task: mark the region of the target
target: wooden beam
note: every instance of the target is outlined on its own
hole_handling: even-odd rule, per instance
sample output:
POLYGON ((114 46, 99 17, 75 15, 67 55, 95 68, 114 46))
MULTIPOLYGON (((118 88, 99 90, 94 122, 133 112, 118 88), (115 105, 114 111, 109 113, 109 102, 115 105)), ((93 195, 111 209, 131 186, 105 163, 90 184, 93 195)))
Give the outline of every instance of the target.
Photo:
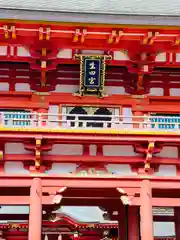
MULTIPOLYGON (((44 97, 44 108, 48 108, 48 104, 71 104, 72 106, 85 105, 89 104, 91 105, 108 106, 127 105, 133 107, 133 110, 139 109, 139 105, 141 105, 141 101, 138 105, 136 97, 132 97, 131 95, 112 95, 103 99, 98 99, 94 97, 89 98, 87 95, 82 98, 78 98, 73 96, 69 93, 49 93, 49 95, 44 97)), ((0 94, 0 108, 26 108, 28 105, 28 108, 40 108, 40 96, 33 93, 17 92, 10 92, 2 91, 0 94)), ((169 96, 158 97, 154 96, 146 96, 140 100, 148 104, 144 105, 142 111, 144 112, 151 111, 149 112, 158 111, 164 112, 164 101, 168 107, 166 111, 173 113, 179 112, 179 108, 178 104, 180 97, 169 96), (173 108, 167 103, 176 103, 173 108), (156 102, 156 105, 151 103, 156 102)))
POLYGON ((112 188, 116 189, 118 187, 125 188, 139 188, 140 184, 143 179, 150 179, 151 183, 152 189, 180 189, 180 176, 172 177, 160 177, 144 175, 127 177, 116 175, 108 174, 104 174, 100 176, 94 175, 82 176, 78 176, 74 174, 55 175, 51 175, 47 176, 46 174, 35 173, 32 175, 21 176, 19 175, 8 175, 0 172, 0 187, 30 187, 32 182, 32 177, 40 176, 42 180, 42 187, 58 187, 65 186, 68 188, 92 188, 96 189, 101 188, 112 188))
MULTIPOLYGON (((111 158, 108 157, 110 156, 97 155, 99 156, 82 155, 78 156, 66 155, 46 155, 42 156, 42 161, 56 162, 63 163, 82 163, 82 162, 86 163, 90 163, 94 162, 99 163, 114 163, 129 164, 133 164, 140 163, 144 162, 144 157, 138 156, 134 156, 130 157, 126 156, 111 156, 111 158)), ((27 161, 34 160, 35 156, 32 154, 4 154, 3 159, 5 161, 27 161)), ((151 164, 156 164, 175 165, 180 164, 180 158, 174 158, 156 157, 152 157, 151 162, 151 164)))
MULTIPOLYGON (((108 198, 104 197, 86 197, 82 196, 78 197, 74 196, 75 197, 68 197, 64 196, 62 202, 63 205, 70 206, 93 206, 100 205, 103 203, 109 204, 109 202, 112 202, 118 206, 119 198, 115 197, 108 198)), ((0 196, 0 205, 29 205, 30 203, 30 197, 28 196, 0 196)), ((152 198, 152 205, 156 207, 180 207, 180 199, 176 198, 152 198)), ((42 204, 45 205, 52 205, 53 200, 53 196, 43 196, 42 200, 42 204)), ((140 206, 140 197, 136 197, 131 200, 132 207, 133 206, 140 206)))
MULTIPOLYGON (((0 196, 0 205, 29 205, 30 203, 30 196, 0 196)), ((52 204, 53 196, 43 196, 42 204, 47 205, 52 204)))
MULTIPOLYGON (((176 207, 180 206, 180 199, 176 198, 152 198, 152 206, 157 207, 176 207)), ((135 198, 133 199, 132 200, 132 205, 136 206, 140 206, 140 200, 139 198, 135 198)))
POLYGON ((133 142, 131 141, 138 142, 145 142, 145 143, 153 141, 157 141, 163 143, 180 143, 180 133, 175 131, 171 132, 163 131, 165 132, 153 131, 142 131, 137 129, 136 132, 134 129, 130 130, 100 129, 95 130, 93 129, 64 129, 60 128, 58 129, 36 128, 22 129, 24 128, 0 128, 1 133, 0 134, 0 139, 7 139, 10 141, 18 141, 22 142, 25 140, 27 140, 39 138, 49 140, 53 140, 57 143, 74 143, 79 144, 77 143, 86 144, 84 143, 93 144, 109 144, 110 141, 114 145, 120 144, 122 142, 126 141, 128 135, 128 141, 133 142))
MULTIPOLYGON (((19 220, 17 221, 24 220, 28 220, 29 218, 29 214, 9 214, 3 213, 5 214, 0 214, 0 220, 8 221, 9 220, 19 220)), ((166 216, 162 215, 164 216, 153 216, 153 221, 156 222, 173 222, 174 220, 174 216, 166 216)), ((43 220, 48 220, 45 214, 43 217, 43 220)), ((52 222, 51 223, 52 225, 52 222)))
POLYGON ((42 220, 42 189, 41 178, 33 178, 31 187, 30 192, 30 196, 29 198, 30 202, 29 219, 29 224, 28 239, 31 240, 35 239, 37 240, 41 240, 42 220))

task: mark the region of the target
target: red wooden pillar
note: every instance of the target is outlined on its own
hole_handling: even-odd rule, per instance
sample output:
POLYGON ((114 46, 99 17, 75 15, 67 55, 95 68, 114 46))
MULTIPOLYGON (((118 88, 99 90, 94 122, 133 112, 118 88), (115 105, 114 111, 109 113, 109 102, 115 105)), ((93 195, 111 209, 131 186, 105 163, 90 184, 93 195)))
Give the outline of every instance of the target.
POLYGON ((139 123, 135 123, 133 124, 133 128, 138 128, 142 125, 143 127, 143 124, 140 125, 140 123, 142 123, 144 120, 145 119, 140 116, 143 116, 143 113, 141 112, 133 112, 133 117, 134 115, 133 121, 135 122, 139 122, 139 123), (141 118, 139 118, 135 116, 139 116, 141 118))
POLYGON ((138 207, 130 206, 128 208, 128 240, 139 240, 139 216, 138 207))
POLYGON ((180 238, 180 208, 174 208, 175 223, 175 228, 176 240, 179 240, 180 238))
POLYGON ((38 115, 39 113, 38 117, 40 122, 40 127, 43 127, 47 125, 46 123, 48 122, 46 122, 48 119, 48 111, 49 110, 45 109, 41 108, 43 109, 38 109, 38 115))
POLYGON ((141 240, 154 240, 153 226, 153 222, 152 203, 152 192, 151 185, 149 180, 143 180, 141 184, 140 197, 140 213, 141 221, 140 219, 141 233, 141 240))
POLYGON ((126 220, 125 207, 123 206, 120 211, 120 218, 118 222, 118 240, 126 240, 126 220))
POLYGON ((29 223, 29 229, 28 236, 29 234, 28 240, 41 240, 41 236, 42 220, 42 192, 41 179, 39 178, 34 178, 32 181, 32 183, 30 193, 30 204, 29 223))

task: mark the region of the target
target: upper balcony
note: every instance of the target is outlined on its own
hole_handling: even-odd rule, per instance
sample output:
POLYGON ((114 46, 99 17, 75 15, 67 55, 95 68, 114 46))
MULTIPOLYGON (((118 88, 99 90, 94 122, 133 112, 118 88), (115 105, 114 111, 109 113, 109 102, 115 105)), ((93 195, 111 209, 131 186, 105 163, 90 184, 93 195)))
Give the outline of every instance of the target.
POLYGON ((136 134, 151 133, 156 133, 161 134, 165 133, 172 134, 180 134, 180 116, 160 116, 154 115, 134 116, 112 115, 105 115, 97 114, 99 115, 73 114, 53 114, 49 113, 27 112, 14 112, 9 111, 7 112, 0 112, 0 118, 1 130, 10 130, 27 131, 29 130, 34 131, 38 131, 67 132, 74 132, 75 128, 79 132, 110 133, 119 133, 124 132, 132 134, 132 133, 136 134))

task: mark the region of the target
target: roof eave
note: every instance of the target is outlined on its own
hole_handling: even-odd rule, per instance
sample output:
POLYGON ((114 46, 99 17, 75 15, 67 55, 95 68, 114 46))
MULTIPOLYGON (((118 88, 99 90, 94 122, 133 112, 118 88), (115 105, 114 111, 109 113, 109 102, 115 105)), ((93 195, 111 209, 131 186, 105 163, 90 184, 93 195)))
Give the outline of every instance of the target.
POLYGON ((168 26, 180 26, 180 16, 154 15, 147 15, 113 14, 97 13, 67 12, 63 11, 59 12, 51 11, 42 11, 44 10, 38 11, 31 10, 15 9, 7 9, 0 8, 0 20, 15 20, 34 21, 57 22, 67 22, 78 23, 101 24, 124 25, 133 25, 168 26))

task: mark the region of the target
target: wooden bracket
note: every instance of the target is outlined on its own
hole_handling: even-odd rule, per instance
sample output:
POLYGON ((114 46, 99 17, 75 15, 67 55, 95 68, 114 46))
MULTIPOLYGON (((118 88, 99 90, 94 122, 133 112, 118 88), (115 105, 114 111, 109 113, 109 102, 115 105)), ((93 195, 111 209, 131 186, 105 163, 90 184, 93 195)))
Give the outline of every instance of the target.
POLYGON ((123 205, 131 205, 131 201, 130 197, 126 191, 125 193, 125 190, 121 188, 119 188, 119 187, 115 189, 121 194, 120 199, 123 205))
POLYGON ((47 49, 46 48, 42 48, 42 57, 45 57, 47 54, 47 49))
POLYGON ((153 34, 152 32, 148 32, 143 38, 143 44, 148 44, 149 40, 152 38, 153 34))
POLYGON ((143 42, 144 46, 146 44, 151 45, 155 42, 154 41, 159 34, 159 32, 148 32, 147 35, 143 38, 143 42))
POLYGON ((81 43, 84 43, 85 37, 87 34, 87 30, 85 29, 82 30, 81 39, 81 43))
POLYGON ((149 41, 149 45, 152 45, 153 44, 155 39, 156 39, 159 34, 159 32, 155 32, 152 37, 151 37, 149 41))
POLYGON ((8 39, 9 38, 9 34, 8 25, 4 25, 3 27, 4 29, 4 35, 5 39, 8 39))
POLYGON ((39 40, 43 40, 43 34, 44 32, 43 27, 40 27, 39 30, 39 40))
POLYGON ((180 36, 177 36, 175 39, 175 41, 173 45, 179 45, 180 43, 180 36))
POLYGON ((145 171, 147 171, 151 168, 150 165, 150 160, 152 159, 152 155, 154 151, 155 146, 155 142, 149 142, 148 147, 146 151, 145 166, 144 167, 145 171))
POLYGON ((16 39, 16 30, 15 26, 11 26, 12 38, 12 39, 16 39))
POLYGON ((4 162, 5 164, 4 157, 4 144, 2 141, 0 144, 0 172, 4 172, 4 162))
POLYGON ((35 166, 36 170, 38 168, 40 168, 41 164, 41 139, 36 139, 35 154, 35 166))
POLYGON ((123 35, 124 34, 122 30, 116 31, 117 30, 113 30, 110 35, 108 39, 108 43, 110 44, 113 43, 117 43, 115 44, 119 43, 119 42, 123 35))
POLYGON ((115 38, 116 38, 117 34, 116 30, 113 30, 110 35, 108 39, 108 43, 113 43, 115 38))
POLYGON ((138 91, 142 90, 143 82, 143 74, 141 73, 138 74, 137 88, 138 91))
POLYGON ((75 32, 73 39, 73 42, 78 42, 79 38, 79 37, 81 34, 80 29, 76 29, 75 32))
POLYGON ((116 36, 115 43, 119 43, 119 42, 123 35, 123 31, 119 31, 117 35, 116 36))
POLYGON ((50 40, 50 34, 51 30, 48 26, 48 28, 46 28, 46 40, 50 40))
POLYGON ((58 205, 56 204, 60 204, 63 197, 62 194, 67 188, 68 187, 60 187, 62 188, 58 188, 60 189, 56 192, 54 197, 52 203, 58 205))

